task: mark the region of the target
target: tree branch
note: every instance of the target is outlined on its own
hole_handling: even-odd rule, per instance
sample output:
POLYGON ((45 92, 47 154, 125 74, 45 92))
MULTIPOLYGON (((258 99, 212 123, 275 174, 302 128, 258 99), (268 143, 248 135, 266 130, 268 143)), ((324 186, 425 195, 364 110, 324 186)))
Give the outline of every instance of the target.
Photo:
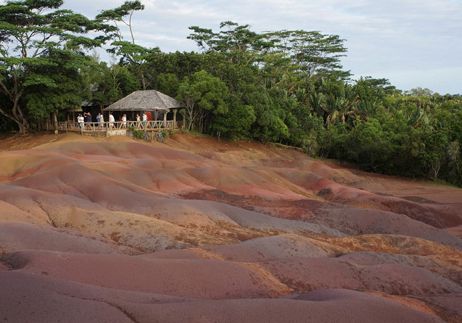
POLYGON ((130 13, 129 18, 129 25, 128 25, 132 40, 132 43, 135 44, 135 42, 132 26, 132 17, 134 12, 133 9, 130 13))
POLYGON ((31 56, 34 58, 41 55, 42 54, 47 50, 45 49, 43 49, 40 51, 42 45, 52 37, 54 36, 51 34, 48 35, 44 34, 43 35, 43 39, 39 42, 38 42, 36 47, 37 47, 33 55, 31 56))
POLYGON ((3 92, 9 97, 11 97, 11 93, 10 92, 6 86, 3 82, 4 81, 0 80, 0 87, 3 92))

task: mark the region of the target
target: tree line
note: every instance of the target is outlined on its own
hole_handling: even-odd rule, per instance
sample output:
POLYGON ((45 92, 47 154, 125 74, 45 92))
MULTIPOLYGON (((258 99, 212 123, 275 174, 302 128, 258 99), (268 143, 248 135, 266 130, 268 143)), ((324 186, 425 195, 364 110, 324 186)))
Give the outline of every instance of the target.
POLYGON ((442 95, 420 88, 404 92, 391 85, 388 80, 368 77, 352 80, 350 73, 342 67, 341 58, 347 54, 345 41, 338 36, 315 31, 289 30, 256 33, 250 27, 229 21, 221 23, 217 31, 192 25, 188 38, 197 43, 198 51, 165 53, 158 48, 147 48, 137 44, 132 29, 132 16, 144 6, 138 1, 128 1, 119 7, 103 11, 93 19, 62 8, 63 0, 23 0, 8 2, 0 7, 0 130, 15 128, 22 133, 38 129, 45 120, 58 117, 59 113, 67 108, 79 106, 85 101, 104 107, 137 89, 156 89, 182 101, 185 107, 183 116, 186 128, 225 139, 249 139, 264 142, 275 142, 302 148, 310 155, 338 159, 357 164, 363 169, 390 174, 438 179, 462 186, 462 97, 458 95, 442 95), (115 64, 99 61, 93 50, 103 47, 119 59, 115 64), (129 28, 129 40, 122 38, 121 25, 129 28))

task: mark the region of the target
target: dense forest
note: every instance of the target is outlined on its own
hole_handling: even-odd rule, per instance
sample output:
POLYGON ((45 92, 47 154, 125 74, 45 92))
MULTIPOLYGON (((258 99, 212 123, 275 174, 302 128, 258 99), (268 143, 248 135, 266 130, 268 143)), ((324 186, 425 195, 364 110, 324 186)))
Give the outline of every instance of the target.
POLYGON ((188 39, 197 42, 197 52, 163 52, 157 48, 147 48, 137 44, 132 25, 134 14, 144 8, 140 1, 127 1, 120 7, 103 11, 93 19, 62 8, 63 0, 19 0, 0 5, 0 131, 16 130, 22 133, 40 130, 44 120, 57 119, 61 111, 88 101, 103 107, 138 89, 157 89, 184 102, 185 129, 212 135, 224 139, 247 139, 285 144, 302 148, 310 155, 331 158, 354 163, 364 169, 382 173, 442 180, 462 186, 462 95, 442 95, 420 88, 404 92, 391 85, 388 80, 365 77, 353 80, 349 72, 343 69, 340 59, 347 54, 346 42, 338 36, 315 31, 287 30, 258 33, 249 27, 232 22, 223 22, 216 31, 192 25, 188 39), (118 60, 113 65, 98 59, 97 50, 106 50, 118 60), (129 38, 123 38, 120 26, 127 27, 129 38))

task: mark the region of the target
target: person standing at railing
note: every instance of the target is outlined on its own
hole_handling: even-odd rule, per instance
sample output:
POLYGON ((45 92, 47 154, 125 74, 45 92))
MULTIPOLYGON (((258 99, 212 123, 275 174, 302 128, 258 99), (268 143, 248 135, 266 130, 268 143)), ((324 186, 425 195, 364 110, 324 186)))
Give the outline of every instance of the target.
POLYGON ((101 113, 99 113, 99 117, 98 122, 100 128, 103 129, 104 127, 104 115, 101 113))
POLYGON ((110 111, 109 116, 109 127, 111 130, 114 126, 115 119, 112 113, 110 111))
POLYGON ((147 115, 144 111, 142 117, 143 124, 143 128, 145 128, 146 130, 147 120, 148 120, 147 115))
POLYGON ((90 112, 85 112, 84 115, 84 119, 86 127, 87 128, 90 130, 91 130, 91 127, 92 117, 90 112))
POLYGON ((127 124, 127 119, 126 114, 123 114, 122 119, 121 117, 122 124, 122 128, 126 128, 127 124))
POLYGON ((136 127, 138 128, 140 127, 141 119, 140 115, 137 113, 136 116, 136 127))
POLYGON ((77 121, 81 130, 82 131, 84 127, 84 118, 80 113, 77 118, 77 121))

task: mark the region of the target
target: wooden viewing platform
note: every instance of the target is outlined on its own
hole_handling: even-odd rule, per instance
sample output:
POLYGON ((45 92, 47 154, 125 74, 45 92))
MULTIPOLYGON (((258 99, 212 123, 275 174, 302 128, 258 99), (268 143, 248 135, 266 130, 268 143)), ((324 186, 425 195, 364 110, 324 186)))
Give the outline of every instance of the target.
POLYGON ((140 121, 128 121, 124 122, 120 121, 116 122, 85 122, 81 123, 75 122, 58 122, 58 130, 66 132, 77 132, 82 134, 108 136, 123 136, 127 135, 127 130, 132 130, 147 131, 151 132, 155 131, 170 130, 178 129, 178 123, 172 120, 167 121, 161 120, 149 121, 144 122, 140 121))

